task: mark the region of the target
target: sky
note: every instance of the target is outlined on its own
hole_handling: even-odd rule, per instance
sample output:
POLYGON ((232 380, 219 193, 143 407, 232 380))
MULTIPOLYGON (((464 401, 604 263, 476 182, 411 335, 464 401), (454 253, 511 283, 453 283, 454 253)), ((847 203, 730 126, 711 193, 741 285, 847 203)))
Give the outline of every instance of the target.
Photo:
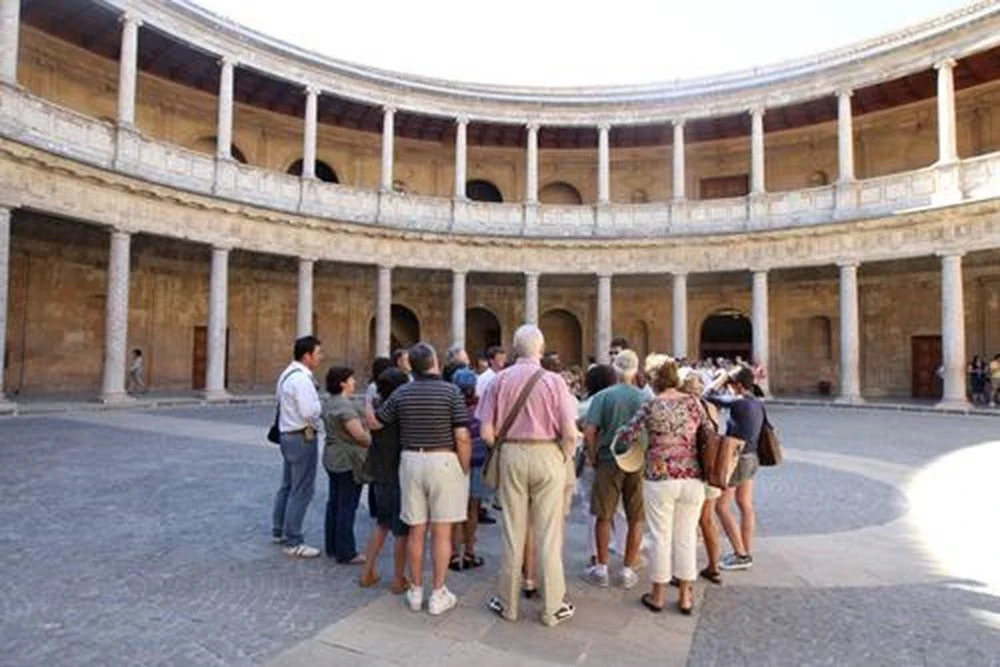
POLYGON ((615 0, 611 2, 560 0, 499 0, 479 3, 465 0, 194 0, 197 4, 258 31, 327 56, 391 70, 453 80, 495 84, 563 87, 664 82, 746 69, 808 55, 873 37, 968 5, 970 0, 683 0, 615 0))

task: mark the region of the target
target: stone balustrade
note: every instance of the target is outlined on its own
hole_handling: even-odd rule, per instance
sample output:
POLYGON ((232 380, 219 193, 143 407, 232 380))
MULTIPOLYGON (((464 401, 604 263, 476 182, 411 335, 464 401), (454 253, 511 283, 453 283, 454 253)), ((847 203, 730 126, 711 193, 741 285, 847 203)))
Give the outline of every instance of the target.
POLYGON ((739 198, 636 204, 558 205, 481 202, 363 190, 298 177, 200 153, 122 129, 39 99, 19 88, 4 85, 0 87, 0 134, 10 139, 95 166, 109 169, 153 183, 289 213, 298 213, 336 221, 378 225, 406 230, 475 235, 568 238, 636 238, 752 232, 865 219, 917 208, 1000 196, 1000 151, 944 165, 846 183, 794 191, 761 193, 739 198))

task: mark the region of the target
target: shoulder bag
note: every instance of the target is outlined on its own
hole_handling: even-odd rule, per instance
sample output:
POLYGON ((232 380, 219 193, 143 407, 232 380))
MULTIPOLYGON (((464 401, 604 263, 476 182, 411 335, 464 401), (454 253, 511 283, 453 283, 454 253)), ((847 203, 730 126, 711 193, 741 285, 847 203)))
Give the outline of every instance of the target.
POLYGON ((516 417, 522 410, 531 392, 537 383, 545 373, 545 369, 538 369, 525 383, 511 409, 507 414, 497 434, 494 445, 488 449, 483 467, 482 476, 484 485, 497 491, 500 485, 500 456, 503 443, 516 417))
POLYGON ((783 451, 775 429, 768 419, 766 410, 762 407, 764 415, 758 446, 758 455, 760 466, 776 466, 783 462, 783 451))
MULTIPOLYGON (((275 444, 280 444, 280 431, 279 427, 280 409, 280 396, 276 408, 275 416, 272 424, 267 433, 267 440, 275 444)), ((292 375, 301 371, 296 368, 287 374, 279 383, 279 394, 284 384, 292 375)))
POLYGON ((699 426, 696 434, 699 457, 702 469, 702 478, 710 486, 721 489, 726 489, 732 476, 735 471, 741 454, 745 444, 743 440, 735 437, 720 435, 706 412, 706 417, 699 426))

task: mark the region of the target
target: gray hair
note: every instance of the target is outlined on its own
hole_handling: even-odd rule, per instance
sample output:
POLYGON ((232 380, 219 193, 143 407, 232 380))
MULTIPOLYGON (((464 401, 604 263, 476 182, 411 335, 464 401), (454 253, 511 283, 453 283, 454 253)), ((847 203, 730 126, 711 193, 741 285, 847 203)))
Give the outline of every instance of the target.
POLYGON ((519 358, 536 358, 541 356, 544 350, 544 336, 541 330, 536 326, 532 324, 524 324, 517 329, 513 338, 513 344, 515 356, 519 358))
POLYGON ((419 342, 409 348, 408 353, 411 367, 414 373, 424 375, 428 373, 434 366, 436 362, 436 353, 433 347, 427 343, 423 342, 419 342))

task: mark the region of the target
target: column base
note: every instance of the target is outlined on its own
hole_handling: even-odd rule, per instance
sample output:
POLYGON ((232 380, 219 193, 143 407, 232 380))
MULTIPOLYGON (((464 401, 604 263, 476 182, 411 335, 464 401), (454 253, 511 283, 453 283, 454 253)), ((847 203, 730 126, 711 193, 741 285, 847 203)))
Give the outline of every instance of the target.
POLYGON ((202 397, 208 402, 228 402, 232 397, 228 391, 224 389, 218 390, 204 390, 202 393, 202 397))
POLYGON ((132 396, 125 392, 115 392, 111 393, 102 393, 99 398, 99 402, 104 405, 127 405, 135 402, 137 400, 132 396))
POLYGON ((944 399, 934 405, 935 409, 943 411, 950 411, 967 412, 972 408, 972 404, 968 400, 962 399, 944 399))
POLYGON ((865 400, 860 394, 856 395, 842 395, 835 398, 833 403, 840 405, 861 405, 867 402, 865 400))
POLYGON ((17 404, 9 399, 0 392, 0 415, 10 415, 16 413, 17 409, 17 404))

